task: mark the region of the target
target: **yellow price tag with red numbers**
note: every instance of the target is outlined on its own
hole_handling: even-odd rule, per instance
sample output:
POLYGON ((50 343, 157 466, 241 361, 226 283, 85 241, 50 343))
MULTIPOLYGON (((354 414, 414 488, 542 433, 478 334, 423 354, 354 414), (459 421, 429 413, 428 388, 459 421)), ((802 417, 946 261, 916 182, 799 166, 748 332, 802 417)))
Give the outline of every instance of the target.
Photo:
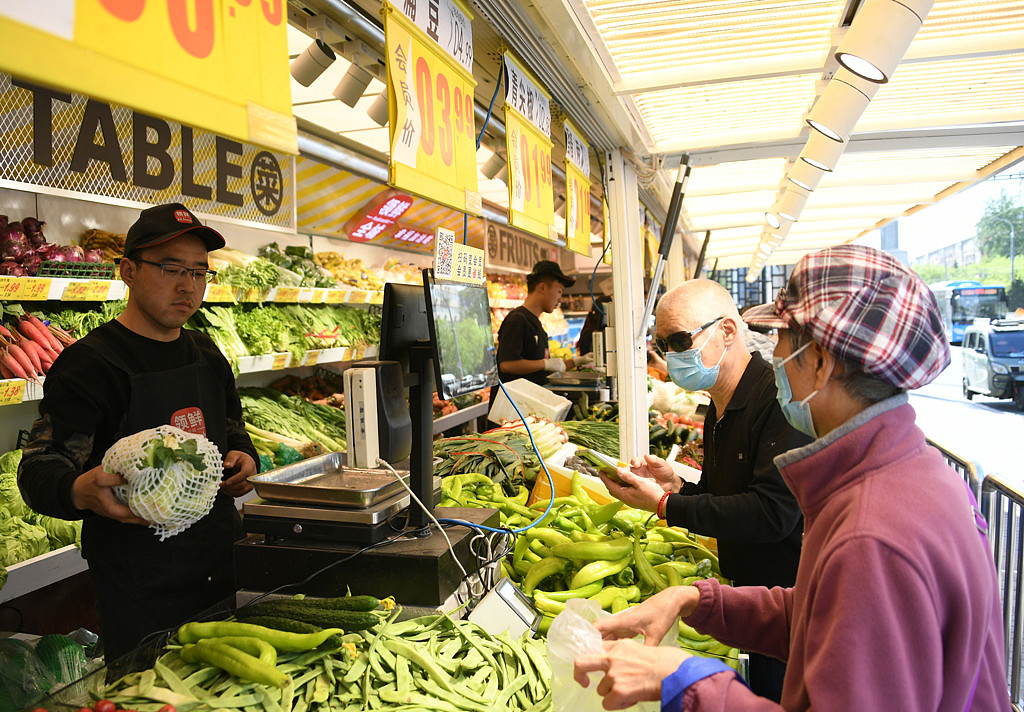
POLYGON ((21 379, 0 380, 0 406, 18 404, 23 402, 26 383, 27 382, 21 379))

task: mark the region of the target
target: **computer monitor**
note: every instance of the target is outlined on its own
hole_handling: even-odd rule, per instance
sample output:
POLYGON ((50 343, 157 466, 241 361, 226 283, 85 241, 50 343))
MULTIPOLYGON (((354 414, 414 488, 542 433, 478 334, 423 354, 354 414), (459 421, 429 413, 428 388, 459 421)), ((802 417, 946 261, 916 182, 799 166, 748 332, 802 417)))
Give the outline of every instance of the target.
POLYGON ((386 283, 384 293, 379 359, 385 361, 396 361, 401 364, 403 374, 410 374, 410 349, 419 342, 427 343, 431 337, 426 307, 425 286, 391 283, 386 283))
POLYGON ((487 388, 497 383, 497 369, 495 347, 486 286, 436 281, 431 270, 423 270, 427 299, 427 314, 431 341, 434 346, 435 380, 439 397, 446 399, 487 388))

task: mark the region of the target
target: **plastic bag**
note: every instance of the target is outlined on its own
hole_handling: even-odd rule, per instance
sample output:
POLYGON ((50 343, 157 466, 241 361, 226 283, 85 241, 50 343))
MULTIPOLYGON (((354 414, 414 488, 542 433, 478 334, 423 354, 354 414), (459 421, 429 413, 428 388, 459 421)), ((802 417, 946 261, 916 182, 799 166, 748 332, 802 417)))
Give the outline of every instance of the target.
MULTIPOLYGON (((604 653, 601 635, 592 623, 597 620, 611 615, 601 609, 596 601, 585 599, 569 599, 565 609, 553 621, 547 634, 548 658, 552 674, 551 688, 553 712, 604 712, 602 698, 596 690, 604 673, 590 672, 590 684, 585 689, 574 680, 574 662, 577 655, 604 653)), ((641 712, 660 712, 660 700, 640 703, 626 709, 641 712)), ((671 630, 662 644, 675 645, 675 640, 671 630)))

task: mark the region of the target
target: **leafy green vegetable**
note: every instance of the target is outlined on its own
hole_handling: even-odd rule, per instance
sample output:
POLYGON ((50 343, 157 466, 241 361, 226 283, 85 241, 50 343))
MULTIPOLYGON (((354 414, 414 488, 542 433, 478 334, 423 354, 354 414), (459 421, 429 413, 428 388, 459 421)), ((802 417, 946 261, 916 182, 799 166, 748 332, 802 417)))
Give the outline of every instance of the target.
POLYGON ((18 517, 24 517, 29 510, 22 497, 18 487, 16 474, 9 472, 2 472, 0 475, 0 507, 2 511, 11 516, 18 517))
POLYGON ((20 517, 11 515, 7 510, 0 510, 0 565, 7 567, 51 551, 48 535, 44 528, 29 523, 20 517))
POLYGON ((0 455, 0 473, 9 473, 16 474, 22 458, 22 449, 17 449, 0 455))
POLYGON ((291 396, 269 388, 240 388, 239 392, 244 420, 261 429, 281 434, 298 440, 318 443, 327 451, 345 451, 345 415, 343 410, 310 403, 297 396, 291 396))
POLYGON ((178 462, 187 462, 194 470, 201 471, 206 469, 203 455, 198 454, 198 448, 197 441, 193 439, 186 440, 179 444, 173 436, 168 435, 162 440, 154 440, 150 446, 144 462, 145 466, 165 470, 178 462))
POLYGON ((281 274, 273 263, 261 257, 257 257, 247 266, 227 265, 217 273, 217 283, 238 287, 244 289, 254 289, 265 291, 281 283, 281 274))

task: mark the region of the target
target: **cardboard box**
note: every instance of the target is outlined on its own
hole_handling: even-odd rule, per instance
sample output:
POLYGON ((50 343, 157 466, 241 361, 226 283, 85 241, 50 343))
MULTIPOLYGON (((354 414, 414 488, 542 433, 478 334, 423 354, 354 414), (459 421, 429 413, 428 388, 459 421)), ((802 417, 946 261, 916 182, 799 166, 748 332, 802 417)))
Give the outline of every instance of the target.
MULTIPOLYGON (((572 496, 572 470, 548 463, 547 466, 554 484, 555 497, 572 496)), ((597 503, 604 504, 615 501, 604 485, 599 479, 589 475, 582 473, 580 475, 583 487, 591 498, 597 503)), ((527 504, 549 499, 551 490, 543 470, 538 475, 527 504)))

